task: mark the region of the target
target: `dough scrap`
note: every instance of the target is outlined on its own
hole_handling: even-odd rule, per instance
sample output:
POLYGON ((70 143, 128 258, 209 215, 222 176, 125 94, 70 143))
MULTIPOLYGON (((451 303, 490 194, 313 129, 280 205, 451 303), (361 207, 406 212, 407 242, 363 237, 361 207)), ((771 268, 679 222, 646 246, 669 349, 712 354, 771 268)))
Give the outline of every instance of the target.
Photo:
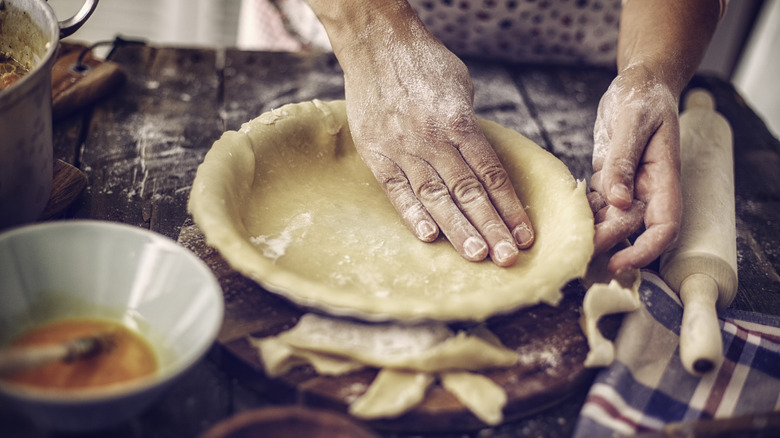
POLYGON ((404 361, 427 354, 454 334, 443 322, 427 322, 422 324, 406 325, 391 323, 365 323, 358 321, 327 317, 312 313, 303 314, 294 327, 278 335, 288 344, 299 348, 351 357, 363 358, 365 363, 374 363, 385 366, 390 362, 404 361))
POLYGON ((589 344, 589 352, 583 364, 587 367, 601 367, 610 365, 614 359, 614 344, 603 335, 597 326, 603 316, 616 313, 632 312, 641 306, 641 300, 639 294, 639 288, 641 281, 641 272, 637 269, 633 269, 616 276, 610 273, 607 267, 610 258, 615 252, 624 247, 626 243, 608 252, 593 258, 583 283, 587 289, 583 302, 580 324, 589 344))
POLYGON ((260 339, 249 336, 247 340, 259 352, 266 374, 272 378, 281 376, 297 366, 309 364, 321 375, 342 375, 365 368, 365 365, 348 358, 315 352, 293 347, 277 337, 269 337, 260 339))
POLYGON ((278 377, 298 365, 309 364, 321 375, 341 375, 366 367, 379 368, 379 373, 366 392, 349 404, 349 412, 356 417, 367 419, 396 417, 414 408, 424 400, 427 389, 439 377, 443 387, 457 397, 464 406, 487 424, 493 425, 503 421, 503 409, 507 401, 507 395, 503 389, 486 377, 469 372, 512 366, 519 361, 517 353, 504 347, 486 327, 479 327, 472 333, 462 332, 454 333, 441 323, 433 322, 422 325, 408 326, 392 323, 372 324, 305 313, 294 327, 275 336, 258 339, 249 337, 249 341, 258 351, 267 376, 278 377))
POLYGON ((497 345, 478 336, 464 332, 454 333, 441 323, 431 323, 424 325, 406 326, 391 323, 371 324, 310 314, 305 314, 293 328, 276 336, 253 341, 260 349, 261 357, 267 372, 275 374, 285 362, 296 363, 292 357, 303 358, 299 352, 317 353, 337 359, 352 361, 368 366, 423 372, 438 372, 452 370, 480 370, 489 368, 514 366, 519 360, 517 353, 501 345, 497 345))
POLYGON ((364 419, 390 418, 399 416, 418 405, 424 398, 428 388, 435 380, 434 376, 428 373, 388 369, 382 369, 364 394, 356 400, 349 406, 348 411, 353 416, 364 419))
POLYGON ((503 422, 503 409, 507 402, 506 392, 492 380, 483 375, 464 372, 448 372, 440 375, 440 380, 443 387, 454 396, 476 416, 486 424, 494 426, 503 422))
POLYGON ((343 101, 325 102, 315 101, 284 106, 244 124, 239 132, 227 131, 214 145, 199 168, 191 192, 188 208, 210 245, 216 248, 233 268, 261 284, 265 289, 283 295, 302 306, 373 321, 398 320, 482 321, 498 313, 506 313, 541 302, 556 305, 562 297, 560 289, 571 280, 584 275, 593 250, 593 217, 585 195, 585 182, 575 180, 562 162, 518 133, 482 119, 479 123, 504 165, 534 225, 537 239, 532 248, 522 252, 517 264, 510 268, 499 268, 489 261, 474 263, 463 260, 443 237, 433 243, 422 243, 407 230, 352 144, 343 101))

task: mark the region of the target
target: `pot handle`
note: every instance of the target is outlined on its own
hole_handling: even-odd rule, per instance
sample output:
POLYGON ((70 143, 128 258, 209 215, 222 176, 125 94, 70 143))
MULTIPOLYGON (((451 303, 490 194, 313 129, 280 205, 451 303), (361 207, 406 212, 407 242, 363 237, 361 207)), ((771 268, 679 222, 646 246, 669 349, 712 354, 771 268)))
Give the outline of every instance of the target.
POLYGON ((70 18, 59 22, 60 34, 60 39, 64 38, 74 33, 82 26, 95 10, 98 0, 86 0, 78 12, 70 18))

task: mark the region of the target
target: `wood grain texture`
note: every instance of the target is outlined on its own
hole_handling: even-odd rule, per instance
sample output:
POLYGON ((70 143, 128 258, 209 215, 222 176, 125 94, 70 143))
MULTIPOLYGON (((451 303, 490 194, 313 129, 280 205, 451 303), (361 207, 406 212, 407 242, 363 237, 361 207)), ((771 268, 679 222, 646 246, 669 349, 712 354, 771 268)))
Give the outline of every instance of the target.
POLYGON ((90 199, 77 214, 84 217, 123 222, 151 229, 174 239, 187 215, 185 206, 197 166, 213 142, 222 132, 217 102, 219 83, 216 67, 216 54, 213 50, 156 48, 147 46, 129 46, 117 52, 113 59, 127 70, 127 83, 114 96, 97 106, 92 115, 81 158, 81 167, 90 177, 90 199))
POLYGON ((244 123, 270 110, 289 103, 295 103, 317 99, 326 101, 344 98, 344 85, 343 74, 333 54, 309 54, 253 52, 234 50, 227 50, 225 54, 224 76, 223 113, 226 130, 237 130, 244 123))
POLYGON ((47 220, 56 218, 61 216, 80 195, 87 185, 88 181, 86 174, 74 166, 59 159, 55 159, 53 167, 53 172, 52 191, 49 200, 39 220, 47 220))

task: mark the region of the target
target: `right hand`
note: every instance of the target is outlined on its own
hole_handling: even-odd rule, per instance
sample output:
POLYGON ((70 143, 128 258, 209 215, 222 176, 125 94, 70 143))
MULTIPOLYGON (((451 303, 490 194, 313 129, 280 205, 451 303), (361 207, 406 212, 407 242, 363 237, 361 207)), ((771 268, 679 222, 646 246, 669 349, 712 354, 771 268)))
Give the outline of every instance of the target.
POLYGON ((645 228, 632 245, 615 253, 610 259, 609 269, 616 273, 645 266, 654 260, 674 241, 680 228, 682 205, 680 190, 680 140, 677 104, 679 98, 650 69, 638 64, 620 72, 601 99, 594 129, 593 176, 590 183, 592 191, 588 196, 596 220, 595 253, 602 253, 629 237, 644 224, 645 228))

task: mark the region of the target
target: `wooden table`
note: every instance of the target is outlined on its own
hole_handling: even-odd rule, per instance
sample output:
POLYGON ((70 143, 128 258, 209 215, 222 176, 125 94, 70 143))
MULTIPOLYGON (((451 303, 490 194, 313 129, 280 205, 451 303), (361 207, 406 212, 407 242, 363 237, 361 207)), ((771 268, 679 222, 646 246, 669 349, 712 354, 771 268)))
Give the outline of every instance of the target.
MULTIPOLYGON (((144 45, 125 45, 114 50, 111 59, 126 68, 128 79, 124 86, 92 108, 55 122, 55 157, 78 166, 90 176, 87 188, 65 214, 66 218, 86 218, 122 222, 150 229, 175 239, 188 218, 186 204, 197 166, 222 131, 237 129, 241 123, 282 104, 316 99, 343 99, 343 77, 334 56, 327 54, 298 54, 153 47, 144 45)), ((467 59, 476 89, 476 113, 519 131, 558 156, 580 180, 589 178, 593 126, 598 101, 615 74, 611 70, 498 64, 467 59)), ((729 83, 710 77, 695 77, 693 84, 709 89, 734 130, 739 274, 739 291, 732 308, 780 315, 780 148, 779 143, 729 83)), ((188 372, 163 398, 140 416, 110 431, 103 431, 93 436, 146 437, 195 436, 237 412, 269 403, 219 366, 216 352, 188 372)), ((473 436, 569 436, 585 396, 585 389, 558 406, 528 418, 473 436)), ((19 437, 50 437, 16 415, 8 406, 0 406, 0 435, 19 437)))

